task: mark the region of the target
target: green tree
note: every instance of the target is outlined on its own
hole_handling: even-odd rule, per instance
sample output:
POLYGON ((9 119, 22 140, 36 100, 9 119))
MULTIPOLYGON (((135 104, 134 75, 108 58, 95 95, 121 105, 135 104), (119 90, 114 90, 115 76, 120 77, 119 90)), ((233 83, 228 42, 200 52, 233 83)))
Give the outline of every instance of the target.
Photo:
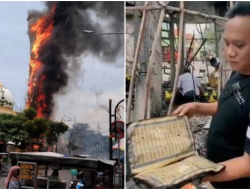
POLYGON ((40 136, 46 132, 49 127, 48 122, 43 118, 36 118, 33 120, 28 120, 24 123, 24 127, 25 131, 27 131, 29 134, 29 138, 31 139, 35 138, 39 138, 40 136))
POLYGON ((32 108, 26 108, 21 115, 27 119, 25 123, 24 122, 24 127, 25 131, 29 134, 29 139, 38 138, 47 131, 47 130, 49 126, 47 120, 43 118, 36 118, 37 114, 36 110, 35 110, 32 108))
POLYGON ((24 130, 24 126, 23 125, 26 120, 25 118, 20 115, 5 114, 1 114, 0 117, 0 139, 4 141, 12 141, 16 143, 20 142, 25 141, 28 135, 28 133, 24 130))
POLYGON ((37 111, 32 108, 28 108, 23 111, 24 116, 30 120, 34 120, 37 115, 37 111))
POLYGON ((65 133, 69 128, 66 124, 62 122, 50 121, 49 122, 49 130, 47 130, 46 135, 47 143, 52 146, 55 144, 56 144, 56 153, 57 151, 57 145, 59 138, 60 135, 65 133))

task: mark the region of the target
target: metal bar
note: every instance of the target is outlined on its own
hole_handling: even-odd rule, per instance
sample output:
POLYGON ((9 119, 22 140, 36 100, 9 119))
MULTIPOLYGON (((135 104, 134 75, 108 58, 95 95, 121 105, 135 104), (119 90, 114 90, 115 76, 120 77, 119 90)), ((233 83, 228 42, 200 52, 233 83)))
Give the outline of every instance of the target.
POLYGON ((121 185, 121 176, 120 165, 121 167, 120 162, 120 141, 118 138, 118 158, 119 172, 119 187, 122 188, 121 185))
POLYGON ((144 119, 148 118, 147 117, 147 113, 148 109, 149 98, 151 83, 151 76, 153 61, 155 57, 156 47, 157 43, 158 43, 161 32, 163 20, 165 16, 165 10, 163 7, 161 10, 160 17, 158 23, 157 29, 156 31, 154 40, 151 55, 149 61, 147 72, 146 80, 145 93, 145 104, 144 115, 144 119))
POLYGON ((195 35, 194 32, 192 38, 189 49, 186 60, 184 68, 185 67, 186 68, 187 63, 188 65, 188 60, 191 50, 193 44, 193 40, 194 40, 195 35))
POLYGON ((206 41, 206 39, 205 39, 200 46, 192 58, 191 57, 190 63, 192 63, 198 53, 206 41))
MULTIPOLYGON (((121 185, 121 179, 120 164, 120 141, 118 138, 118 160, 119 172, 118 176, 119 174, 119 181, 118 179, 119 183, 119 187, 122 188, 121 185)), ((120 103, 121 103, 125 100, 124 99, 120 101, 120 102, 119 101, 115 107, 115 111, 114 109, 115 113, 114 115, 115 119, 115 129, 116 131, 116 126, 117 128, 116 123, 117 123, 116 120, 116 111, 120 103)), ((117 140, 117 130, 115 133, 115 140, 117 140)))
POLYGON ((182 38, 183 40, 182 36, 183 32, 184 16, 184 1, 180 1, 180 10, 182 10, 180 14, 179 29, 180 29, 179 32, 179 36, 178 53, 178 58, 176 74, 173 90, 172 97, 170 101, 169 109, 168 111, 168 115, 170 115, 171 114, 174 101, 176 93, 177 84, 178 82, 179 76, 181 65, 182 48, 182 38))
MULTIPOLYGON (((115 108, 115 110, 116 110, 120 103, 121 103, 125 100, 123 99, 119 102, 118 102, 115 108)), ((116 112, 115 115, 113 116, 116 116, 116 112)))
POLYGON ((116 110, 118 107, 120 103, 124 101, 124 99, 119 102, 118 103, 116 106, 114 112, 115 110, 114 118, 115 116, 115 142, 117 139, 117 130, 116 132, 117 128, 116 123, 117 125, 116 118, 116 110))
POLYGON ((125 34, 123 33, 94 33, 89 35, 107 35, 120 34, 125 34))
POLYGON ((109 139, 109 160, 112 160, 113 158, 112 142, 112 138, 111 135, 112 133, 111 134, 112 128, 111 124, 112 120, 112 117, 111 119, 112 116, 111 117, 112 110, 112 101, 113 100, 109 99, 109 136, 110 134, 109 139))
MULTIPOLYGON (((142 37, 144 30, 145 23, 146 19, 146 15, 147 13, 146 8, 144 11, 143 9, 143 14, 141 23, 139 33, 137 42, 136 47, 134 59, 133 64, 131 76, 129 91, 127 107, 126 122, 127 123, 131 122, 130 121, 131 108, 132 104, 133 91, 135 76, 137 65, 140 49, 141 47, 142 37)), ((145 7, 147 6, 149 2, 147 1, 146 0, 144 8, 145 7)))

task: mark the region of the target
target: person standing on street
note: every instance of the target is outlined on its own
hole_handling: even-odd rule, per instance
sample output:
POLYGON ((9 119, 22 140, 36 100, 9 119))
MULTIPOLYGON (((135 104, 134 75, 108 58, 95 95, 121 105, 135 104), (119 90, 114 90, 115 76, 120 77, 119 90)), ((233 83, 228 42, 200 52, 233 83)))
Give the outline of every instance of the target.
POLYGON ((20 167, 18 166, 15 166, 11 167, 11 168, 5 181, 5 189, 21 189, 21 185, 18 179, 18 177, 20 173, 20 167))

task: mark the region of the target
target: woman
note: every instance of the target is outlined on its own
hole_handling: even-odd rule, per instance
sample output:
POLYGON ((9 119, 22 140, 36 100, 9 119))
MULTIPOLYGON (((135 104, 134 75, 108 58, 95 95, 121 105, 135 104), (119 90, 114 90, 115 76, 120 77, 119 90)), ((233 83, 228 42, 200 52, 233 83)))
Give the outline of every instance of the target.
POLYGON ((5 189, 20 189, 21 187, 19 180, 18 182, 18 178, 20 171, 20 167, 18 166, 15 166, 11 167, 11 168, 5 181, 5 189))

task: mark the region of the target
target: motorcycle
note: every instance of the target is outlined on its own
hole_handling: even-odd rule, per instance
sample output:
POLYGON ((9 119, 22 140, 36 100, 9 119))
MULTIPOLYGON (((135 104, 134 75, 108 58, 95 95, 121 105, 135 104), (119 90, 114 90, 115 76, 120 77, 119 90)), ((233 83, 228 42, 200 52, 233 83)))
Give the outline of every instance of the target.
POLYGON ((82 172, 78 172, 76 178, 78 179, 76 180, 72 180, 70 185, 69 189, 86 189, 87 187, 86 188, 86 183, 84 178, 84 174, 82 172))
POLYGON ((70 183, 70 185, 69 189, 76 189, 77 183, 80 181, 76 180, 72 180, 70 183))

